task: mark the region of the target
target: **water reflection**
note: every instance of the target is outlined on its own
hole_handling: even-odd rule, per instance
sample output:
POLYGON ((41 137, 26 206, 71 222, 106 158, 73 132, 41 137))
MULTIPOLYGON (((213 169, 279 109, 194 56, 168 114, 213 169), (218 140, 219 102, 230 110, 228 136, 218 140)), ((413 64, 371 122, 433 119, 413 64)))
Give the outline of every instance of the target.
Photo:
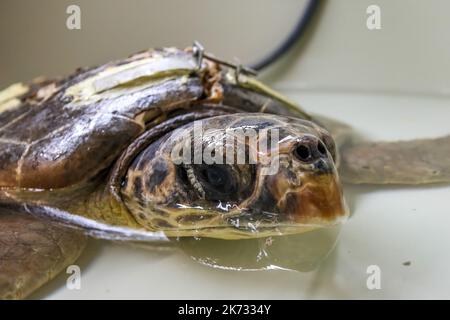
POLYGON ((301 234, 270 237, 256 239, 234 240, 226 240, 207 238, 189 238, 183 237, 173 240, 182 251, 198 262, 211 267, 234 270, 264 270, 277 269, 292 270, 304 272, 310 271, 316 269, 335 247, 340 231, 340 226, 329 228, 323 228, 301 234))

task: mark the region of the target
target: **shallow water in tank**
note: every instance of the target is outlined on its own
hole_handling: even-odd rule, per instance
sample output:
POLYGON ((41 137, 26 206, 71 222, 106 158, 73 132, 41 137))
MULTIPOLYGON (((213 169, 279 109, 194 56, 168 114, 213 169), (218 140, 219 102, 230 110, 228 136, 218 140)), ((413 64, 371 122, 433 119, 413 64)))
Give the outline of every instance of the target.
POLYGON ((254 239, 236 240, 225 240, 209 238, 180 238, 173 240, 181 250, 195 261, 210 267, 229 270, 253 271, 262 270, 272 270, 276 269, 300 271, 305 272, 316 269, 334 248, 336 244, 340 230, 339 226, 327 228, 322 228, 300 234, 266 237, 254 239))

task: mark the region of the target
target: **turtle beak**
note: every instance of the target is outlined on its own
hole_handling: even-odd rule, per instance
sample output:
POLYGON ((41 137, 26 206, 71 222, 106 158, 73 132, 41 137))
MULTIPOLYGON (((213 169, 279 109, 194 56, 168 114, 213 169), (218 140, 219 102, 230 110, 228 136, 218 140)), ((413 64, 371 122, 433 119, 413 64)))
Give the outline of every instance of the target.
POLYGON ((287 221, 295 224, 324 226, 333 225, 339 222, 348 215, 348 211, 343 196, 341 187, 335 175, 329 173, 316 175, 305 174, 300 185, 296 188, 283 188, 285 183, 279 184, 280 180, 275 181, 272 185, 274 187, 273 191, 277 196, 277 204, 279 212, 284 214, 287 221))
POLYGON ((292 227, 324 227, 338 224, 348 217, 348 210, 343 197, 342 188, 333 159, 330 154, 324 152, 311 159, 306 163, 299 160, 290 152, 281 157, 278 170, 275 174, 260 177, 260 187, 262 191, 252 204, 251 209, 261 212, 271 212, 272 216, 276 216, 277 224, 292 227))

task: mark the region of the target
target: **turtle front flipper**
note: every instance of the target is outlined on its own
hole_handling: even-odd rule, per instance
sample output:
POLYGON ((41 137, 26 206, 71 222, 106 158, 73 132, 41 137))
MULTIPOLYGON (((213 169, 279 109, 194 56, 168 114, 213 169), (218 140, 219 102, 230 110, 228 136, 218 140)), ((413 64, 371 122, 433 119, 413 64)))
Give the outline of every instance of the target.
POLYGON ((420 139, 407 141, 385 142, 359 142, 355 144, 350 143, 342 147, 340 151, 341 156, 340 173, 341 179, 345 182, 359 184, 416 184, 439 183, 450 182, 450 136, 446 136, 441 138, 429 139, 420 139))
POLYGON ((53 278, 66 267, 75 261, 79 256, 86 244, 86 237, 80 231, 53 224, 19 212, 15 208, 5 207, 0 207, 0 299, 19 299, 24 298, 53 278))

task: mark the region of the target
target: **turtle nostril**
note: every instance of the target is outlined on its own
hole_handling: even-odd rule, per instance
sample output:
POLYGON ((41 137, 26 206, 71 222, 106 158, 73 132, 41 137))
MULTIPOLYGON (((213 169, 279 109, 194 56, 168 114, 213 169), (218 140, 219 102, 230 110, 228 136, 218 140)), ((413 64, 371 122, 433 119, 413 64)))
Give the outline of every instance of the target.
POLYGON ((320 140, 318 143, 318 147, 317 147, 320 154, 323 155, 327 155, 327 151, 325 146, 320 140))
POLYGON ((311 160, 312 156, 310 148, 308 146, 301 144, 294 149, 294 155, 300 160, 306 162, 311 160))

